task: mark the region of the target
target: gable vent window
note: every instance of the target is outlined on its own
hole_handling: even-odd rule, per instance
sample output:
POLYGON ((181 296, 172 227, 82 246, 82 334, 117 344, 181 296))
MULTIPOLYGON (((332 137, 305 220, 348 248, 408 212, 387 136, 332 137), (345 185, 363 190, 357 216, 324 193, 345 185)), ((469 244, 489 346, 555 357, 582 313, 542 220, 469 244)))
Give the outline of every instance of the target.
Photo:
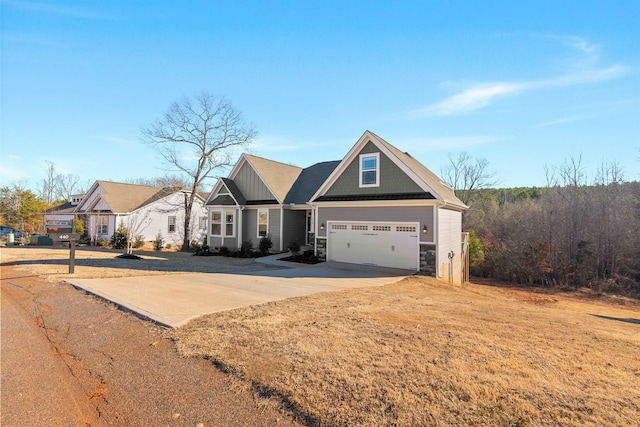
POLYGON ((379 187, 379 167, 380 153, 372 153, 370 154, 363 154, 359 156, 360 162, 359 185, 361 188, 372 187, 379 187))

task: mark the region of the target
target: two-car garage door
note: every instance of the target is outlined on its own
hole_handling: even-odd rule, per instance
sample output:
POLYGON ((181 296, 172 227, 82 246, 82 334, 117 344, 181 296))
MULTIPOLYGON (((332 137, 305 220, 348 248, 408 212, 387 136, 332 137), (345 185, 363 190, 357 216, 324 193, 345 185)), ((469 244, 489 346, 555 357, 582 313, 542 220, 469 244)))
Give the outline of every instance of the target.
POLYGON ((418 223, 351 222, 328 222, 327 224, 328 230, 327 253, 328 260, 333 261, 418 270, 418 223))

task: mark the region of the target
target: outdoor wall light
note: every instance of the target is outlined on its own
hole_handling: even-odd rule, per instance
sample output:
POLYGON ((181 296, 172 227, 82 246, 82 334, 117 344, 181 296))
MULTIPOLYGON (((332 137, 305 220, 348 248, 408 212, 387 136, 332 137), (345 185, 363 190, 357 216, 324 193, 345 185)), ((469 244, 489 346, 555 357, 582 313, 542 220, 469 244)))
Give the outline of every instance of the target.
POLYGON ((324 230, 325 228, 325 226, 323 222, 320 226, 320 230, 324 230))
POLYGON ((426 225, 424 225, 422 231, 423 234, 427 234, 428 233, 428 229, 426 225))

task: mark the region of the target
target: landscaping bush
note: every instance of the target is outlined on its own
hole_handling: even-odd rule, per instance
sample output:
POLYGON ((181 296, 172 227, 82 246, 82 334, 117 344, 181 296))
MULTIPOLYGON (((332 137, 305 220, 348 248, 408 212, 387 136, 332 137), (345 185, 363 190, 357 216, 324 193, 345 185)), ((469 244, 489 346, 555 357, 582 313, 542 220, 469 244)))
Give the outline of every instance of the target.
POLYGON ((134 238, 133 248, 135 249, 139 249, 143 247, 145 243, 143 235, 136 235, 134 238))
POLYGON ((105 247, 109 246, 109 242, 106 238, 102 237, 98 238, 97 237, 96 244, 99 247, 105 247))
POLYGON ((171 250, 172 246, 171 244, 166 244, 165 247, 167 250, 171 250))
POLYGON ((249 258, 253 256, 253 244, 251 240, 248 240, 243 242, 241 246, 240 251, 244 257, 249 258))
POLYGON ((123 249, 127 248, 128 235, 128 231, 126 227, 121 223, 117 229, 112 236, 110 241, 111 245, 114 249, 123 249))
POLYGON ((288 245, 288 249, 293 255, 297 255, 299 253, 301 248, 299 243, 297 240, 292 242, 288 245))
POLYGON ((156 236, 155 240, 153 242, 153 247, 155 251, 161 251, 163 248, 164 244, 164 240, 162 234, 159 232, 156 236))
POLYGON ((269 236, 265 236, 263 237, 262 237, 259 243, 259 249, 262 254, 267 254, 273 245, 273 242, 269 236))

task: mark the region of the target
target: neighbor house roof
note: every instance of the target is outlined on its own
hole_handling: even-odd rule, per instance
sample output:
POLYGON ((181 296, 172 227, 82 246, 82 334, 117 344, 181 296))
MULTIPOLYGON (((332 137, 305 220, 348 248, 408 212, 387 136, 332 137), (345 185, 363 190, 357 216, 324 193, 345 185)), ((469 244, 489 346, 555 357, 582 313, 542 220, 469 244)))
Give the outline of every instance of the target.
POLYGON ((279 203, 283 203, 288 193, 298 177, 303 172, 302 168, 270 160, 244 153, 243 156, 251 165, 276 198, 277 198, 279 203))
POLYGON ((142 185, 119 183, 100 180, 96 182, 107 192, 100 195, 101 197, 108 205, 113 213, 124 213, 131 212, 149 203, 154 200, 157 200, 156 195, 163 190, 162 188, 142 185))
MULTIPOLYGON (((168 187, 166 188, 142 185, 122 183, 98 180, 93 185, 88 194, 94 192, 100 187, 104 190, 104 193, 100 193, 96 200, 102 199, 109 207, 112 213, 129 213, 141 208, 177 192, 184 190, 179 187, 168 187)), ((88 206, 84 206, 85 211, 88 206)), ((81 204, 78 209, 83 205, 81 204)))
POLYGON ((51 208, 46 210, 45 211, 46 214, 70 214, 74 212, 76 208, 77 204, 75 204, 71 202, 66 202, 66 203, 51 208))

